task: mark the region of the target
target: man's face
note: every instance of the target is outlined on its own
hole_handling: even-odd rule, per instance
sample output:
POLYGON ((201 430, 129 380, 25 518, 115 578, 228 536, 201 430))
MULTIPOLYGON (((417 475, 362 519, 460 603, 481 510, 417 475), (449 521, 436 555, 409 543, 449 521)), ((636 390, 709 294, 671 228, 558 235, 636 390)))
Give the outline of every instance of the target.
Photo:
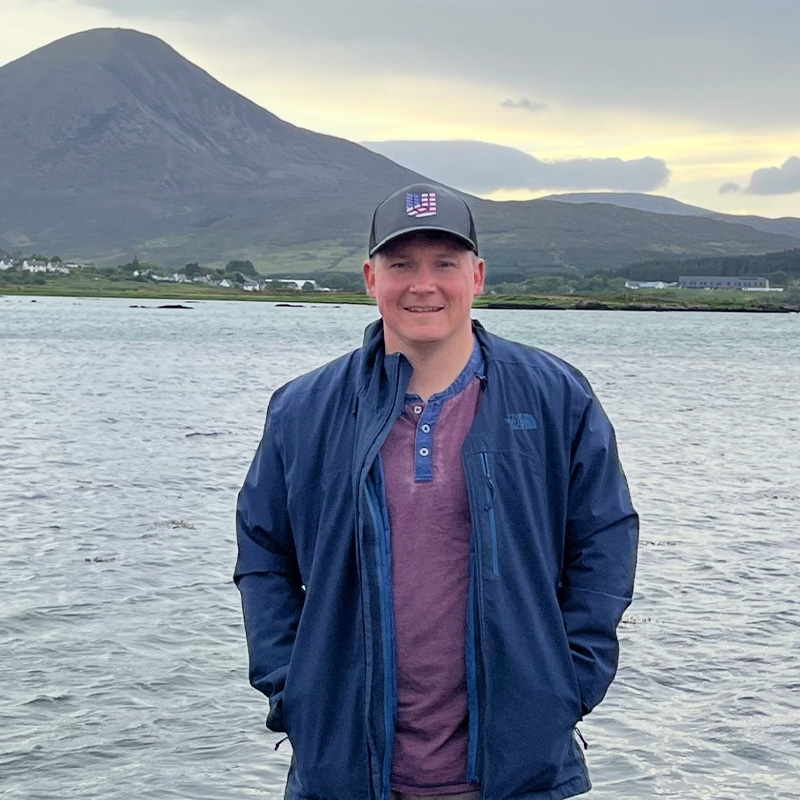
POLYGON ((423 233, 409 234, 389 243, 364 264, 364 275, 368 294, 376 299, 383 321, 387 352, 406 352, 414 349, 457 345, 472 337, 470 314, 473 298, 483 292, 485 263, 455 238, 447 234, 423 233))

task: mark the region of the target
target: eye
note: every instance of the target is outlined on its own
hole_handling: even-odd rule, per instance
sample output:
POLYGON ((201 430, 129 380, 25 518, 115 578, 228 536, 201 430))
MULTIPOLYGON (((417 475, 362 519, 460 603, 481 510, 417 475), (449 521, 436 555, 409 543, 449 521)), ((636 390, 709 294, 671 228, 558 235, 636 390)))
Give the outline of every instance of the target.
POLYGON ((410 262, 403 260, 398 260, 396 261, 390 262, 389 267, 392 269, 400 269, 407 268, 410 264, 410 262))

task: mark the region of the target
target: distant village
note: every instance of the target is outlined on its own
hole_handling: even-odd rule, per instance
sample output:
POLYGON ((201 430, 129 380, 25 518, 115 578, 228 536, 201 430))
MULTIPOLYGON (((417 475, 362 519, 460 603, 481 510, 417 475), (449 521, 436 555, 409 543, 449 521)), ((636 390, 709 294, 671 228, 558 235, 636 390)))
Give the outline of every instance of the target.
POLYGON ((316 280, 304 278, 288 278, 262 279, 246 278, 242 281, 229 278, 215 278, 209 275, 188 276, 184 273, 175 273, 165 276, 158 275, 150 271, 140 273, 135 272, 131 275, 137 279, 140 275, 156 282, 179 283, 190 283, 227 288, 239 288, 247 291, 256 292, 277 290, 329 292, 333 289, 319 285, 316 280))
POLYGON ((763 277, 745 276, 680 276, 678 282, 646 281, 637 281, 627 280, 623 286, 627 289, 666 289, 670 288, 693 289, 716 289, 773 292, 783 292, 783 287, 770 287, 768 279, 763 277))
POLYGON ((31 259, 16 259, 0 257, 0 271, 15 270, 20 272, 39 273, 46 273, 68 275, 72 269, 75 269, 85 265, 75 264, 64 264, 60 260, 52 261, 47 261, 30 258, 31 259))
MULTIPOLYGON (((137 261, 118 268, 125 270, 125 267, 140 266, 126 271, 133 279, 147 280, 159 283, 197 284, 227 288, 238 288, 252 292, 272 290, 330 292, 330 288, 320 285, 316 280, 307 278, 273 278, 269 279, 254 275, 248 276, 237 272, 235 265, 230 277, 207 274, 195 263, 186 266, 195 268, 184 272, 175 272, 169 275, 146 265, 139 266, 137 261)), ((64 262, 57 258, 47 260, 39 258, 13 258, 9 256, 0 256, 0 272, 13 271, 21 273, 38 274, 69 275, 77 270, 98 271, 94 265, 80 263, 64 262)), ((229 267, 240 263, 247 264, 252 268, 251 262, 230 262, 229 267)))

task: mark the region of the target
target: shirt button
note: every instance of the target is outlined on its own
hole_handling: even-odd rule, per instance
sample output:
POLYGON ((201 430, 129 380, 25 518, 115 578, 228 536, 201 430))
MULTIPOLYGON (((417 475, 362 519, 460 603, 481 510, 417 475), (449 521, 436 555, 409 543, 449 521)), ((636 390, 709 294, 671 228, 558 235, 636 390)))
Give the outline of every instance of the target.
POLYGON ((420 448, 419 452, 420 456, 424 457, 429 455, 429 451, 428 448, 422 447, 424 448, 420 448))
POLYGON ((430 431, 430 425, 428 424, 423 424, 421 427, 422 432, 425 433, 429 433, 430 431))
POLYGON ((413 408, 414 413, 417 414, 421 414, 423 409, 421 405, 415 405, 413 408))

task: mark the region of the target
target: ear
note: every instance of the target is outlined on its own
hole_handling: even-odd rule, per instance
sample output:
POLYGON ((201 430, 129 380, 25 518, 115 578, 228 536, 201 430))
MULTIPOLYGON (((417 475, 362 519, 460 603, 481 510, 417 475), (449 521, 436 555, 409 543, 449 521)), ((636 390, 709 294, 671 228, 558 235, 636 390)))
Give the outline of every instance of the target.
POLYGON ((485 283, 485 260, 477 257, 474 266, 474 296, 482 295, 485 283))
POLYGON ((363 263, 363 274, 368 295, 374 298, 375 296, 375 266, 368 260, 363 263))

